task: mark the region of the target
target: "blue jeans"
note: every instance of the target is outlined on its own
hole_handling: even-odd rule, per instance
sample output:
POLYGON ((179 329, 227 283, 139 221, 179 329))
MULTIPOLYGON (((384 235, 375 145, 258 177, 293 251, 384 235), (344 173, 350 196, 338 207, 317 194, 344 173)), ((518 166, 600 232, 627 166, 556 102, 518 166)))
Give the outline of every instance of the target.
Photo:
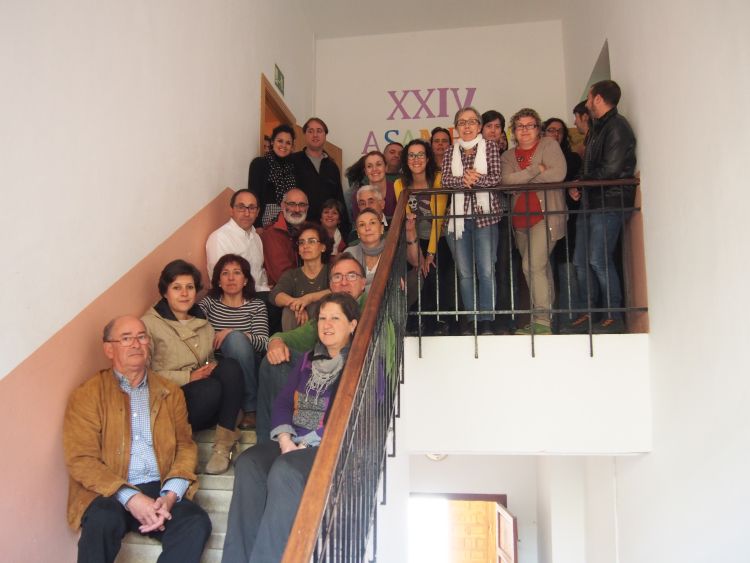
MULTIPOLYGON (((477 228, 473 219, 466 219, 464 223, 464 230, 461 238, 457 239, 454 233, 449 233, 448 241, 456 266, 460 292, 464 310, 495 310, 495 280, 494 267, 497 256, 498 234, 498 224, 477 228), (475 304, 475 278, 478 285, 478 302, 475 304)), ((481 314, 476 316, 477 321, 494 321, 494 314, 481 314)))
MULTIPOLYGON (((621 212, 596 212, 589 214, 579 214, 577 221, 577 237, 573 260, 577 279, 578 295, 574 302, 574 308, 585 309, 589 307, 618 308, 622 306, 622 293, 620 281, 614 261, 614 253, 622 228, 624 219, 621 212), (586 291, 590 286, 590 292, 586 291)), ((610 318, 617 319, 621 317, 621 312, 606 314, 610 318)))
POLYGON ((242 410, 245 412, 253 412, 257 410, 258 379, 258 363, 256 359, 257 355, 250 341, 243 332, 235 330, 229 333, 222 342, 220 349, 222 357, 235 359, 239 364, 242 371, 245 391, 242 402, 242 410))

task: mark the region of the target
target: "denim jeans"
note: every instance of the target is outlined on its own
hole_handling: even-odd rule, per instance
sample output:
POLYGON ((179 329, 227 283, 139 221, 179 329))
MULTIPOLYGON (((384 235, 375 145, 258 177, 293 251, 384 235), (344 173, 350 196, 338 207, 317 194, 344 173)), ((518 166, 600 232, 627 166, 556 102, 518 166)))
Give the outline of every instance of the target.
MULTIPOLYGON (((460 292, 465 310, 495 310, 495 279, 494 268, 497 255, 498 233, 498 225, 494 224, 486 227, 476 228, 474 219, 466 219, 464 223, 464 230, 461 238, 457 239, 454 233, 449 233, 448 240, 456 266, 460 292), (478 285, 478 302, 475 303, 475 278, 478 285)), ((476 316, 477 321, 494 321, 494 314, 481 314, 476 316)))
MULTIPOLYGON (((574 253, 574 263, 579 291, 573 307, 584 309, 588 307, 617 308, 622 307, 622 294, 620 281, 614 261, 614 254, 622 228, 624 219, 621 212, 596 212, 589 214, 579 214, 577 221, 577 238, 574 253), (587 287, 591 288, 587 299, 587 287)), ((622 316, 620 312, 605 315, 616 320, 622 316)))
POLYGON ((239 364, 242 371, 245 391, 242 401, 242 410, 245 412, 254 412, 257 408, 258 380, 258 362, 256 359, 257 355, 250 341, 243 332, 235 330, 229 333, 222 342, 220 349, 222 357, 235 359, 239 364))

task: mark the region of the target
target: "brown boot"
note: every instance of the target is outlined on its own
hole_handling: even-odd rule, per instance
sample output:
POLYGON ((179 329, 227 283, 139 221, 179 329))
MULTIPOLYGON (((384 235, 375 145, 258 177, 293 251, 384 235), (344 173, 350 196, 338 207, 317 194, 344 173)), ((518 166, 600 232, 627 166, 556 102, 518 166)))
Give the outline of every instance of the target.
POLYGON ((215 475, 224 473, 228 470, 235 446, 239 437, 239 430, 230 430, 221 426, 217 425, 215 435, 215 440, 213 448, 213 452, 205 468, 205 473, 215 475))

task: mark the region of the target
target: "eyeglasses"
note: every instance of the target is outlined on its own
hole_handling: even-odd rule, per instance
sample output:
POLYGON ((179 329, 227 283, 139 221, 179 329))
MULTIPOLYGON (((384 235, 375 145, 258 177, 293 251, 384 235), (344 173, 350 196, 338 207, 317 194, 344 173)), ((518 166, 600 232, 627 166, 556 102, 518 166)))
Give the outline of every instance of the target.
POLYGON ((337 273, 330 275, 330 281, 333 283, 341 283, 345 279, 350 282, 354 282, 363 277, 362 275, 356 272, 349 272, 345 274, 337 273))
POLYGON ((533 130, 537 128, 538 127, 536 123, 532 123, 528 124, 518 124, 514 127, 518 130, 533 130))
POLYGON ((425 158, 427 153, 423 152, 419 152, 417 153, 407 153, 407 159, 410 160, 420 160, 425 158))
POLYGON ((306 239, 298 239, 297 244, 300 247, 306 244, 310 245, 314 245, 320 243, 319 239, 315 238, 310 238, 306 239))
POLYGON ((561 132, 563 128, 559 128, 549 127, 545 130, 546 133, 557 134, 561 132))
POLYGON ((470 119, 466 120, 460 120, 455 123, 459 127, 479 125, 480 121, 477 119, 470 119))
POLYGON ((293 202, 287 201, 283 203, 285 203, 287 207, 302 209, 303 210, 308 208, 310 204, 303 202, 293 202))
POLYGON ((234 207, 235 210, 241 213, 251 213, 256 211, 260 208, 256 205, 248 205, 248 206, 241 204, 236 204, 234 207))
POLYGON ((117 343, 124 347, 128 347, 132 345, 135 340, 144 345, 149 344, 150 338, 147 333, 141 333, 137 335, 126 335, 122 336, 119 340, 115 339, 105 341, 111 343, 117 343))

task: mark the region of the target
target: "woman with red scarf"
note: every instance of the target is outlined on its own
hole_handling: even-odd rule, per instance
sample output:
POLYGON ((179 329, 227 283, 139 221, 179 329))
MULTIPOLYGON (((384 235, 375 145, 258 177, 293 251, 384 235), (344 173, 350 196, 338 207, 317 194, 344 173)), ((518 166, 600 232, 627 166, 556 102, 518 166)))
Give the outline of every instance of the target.
MULTIPOLYGON (((516 331, 516 334, 551 334, 551 319, 550 310, 554 301, 554 286, 550 255, 557 241, 565 236, 566 213, 566 205, 563 189, 524 191, 514 193, 511 204, 512 220, 516 243, 522 258, 522 268, 530 291, 532 315, 530 324, 516 331)), ((525 108, 518 111, 511 119, 511 129, 516 146, 501 155, 502 183, 508 185, 530 183, 563 182, 567 168, 565 158, 558 143, 550 137, 541 137, 541 119, 534 109, 525 108)))

